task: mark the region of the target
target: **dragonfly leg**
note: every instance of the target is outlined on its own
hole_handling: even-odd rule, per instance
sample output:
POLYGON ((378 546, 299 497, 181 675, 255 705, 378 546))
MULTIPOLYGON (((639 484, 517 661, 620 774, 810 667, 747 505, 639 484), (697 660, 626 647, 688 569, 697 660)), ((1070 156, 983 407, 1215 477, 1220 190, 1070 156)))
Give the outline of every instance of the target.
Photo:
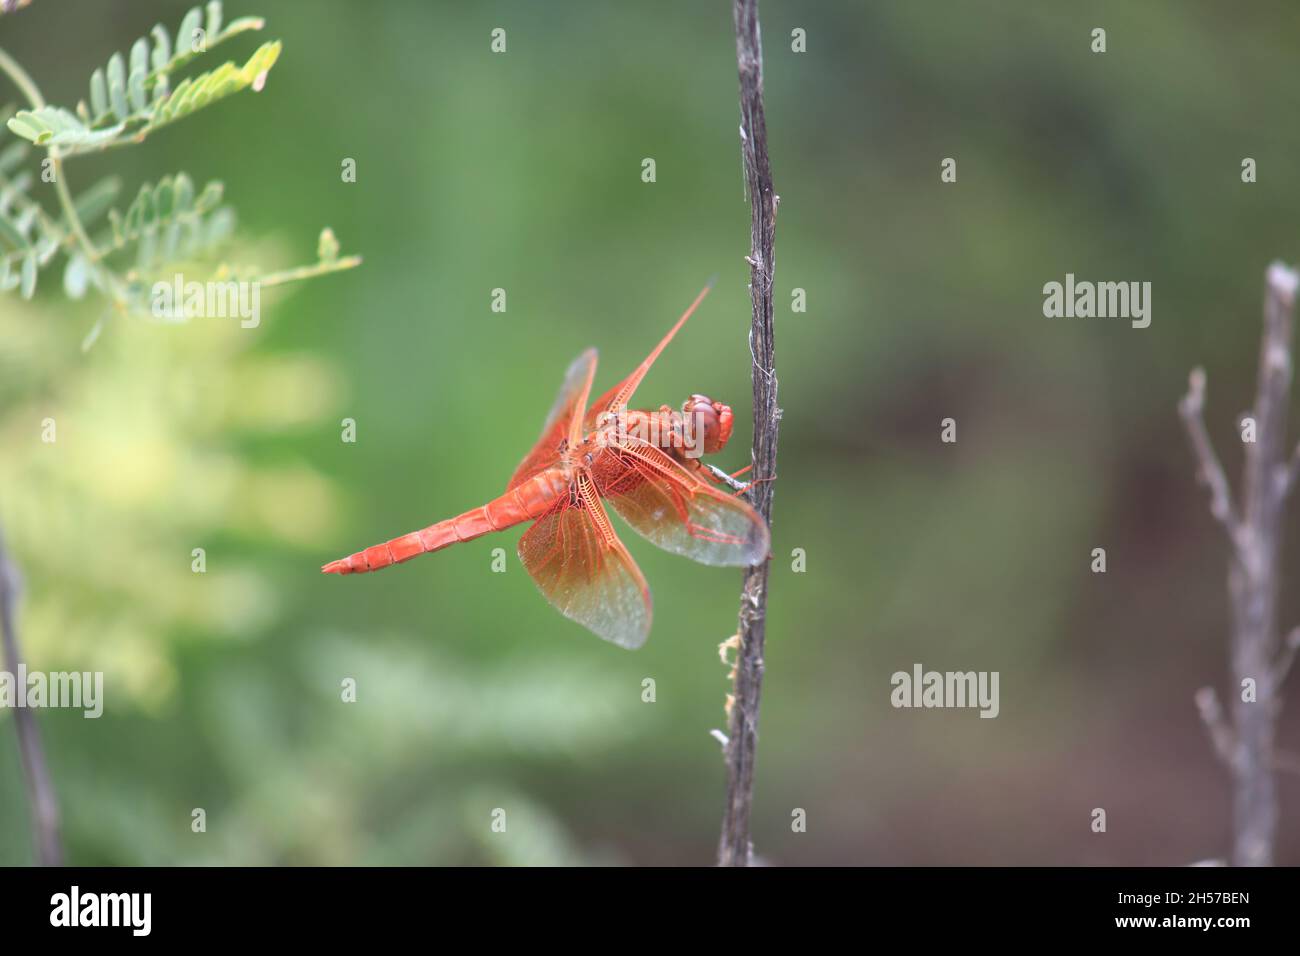
POLYGON ((733 490, 734 496, 738 496, 749 490, 752 485, 762 481, 774 480, 775 476, 771 478, 759 479, 747 482, 736 481, 737 477, 751 470, 753 465, 749 465, 730 474, 710 464, 703 465, 718 483, 725 484, 733 490))
POLYGON ((740 488, 734 492, 733 497, 746 493, 753 486, 765 482, 775 480, 776 476, 774 475, 766 478, 756 479, 746 483, 740 488))
POLYGON ((755 484, 767 481, 774 480, 776 476, 752 480, 748 482, 741 482, 736 480, 737 476, 744 474, 752 469, 752 464, 733 473, 729 474, 709 463, 702 466, 707 469, 714 479, 720 483, 725 484, 733 490, 733 497, 742 495, 746 492, 755 484))
POLYGON ((738 493, 746 488, 747 484, 736 480, 736 476, 742 474, 749 469, 752 465, 735 473, 734 476, 711 464, 701 463, 701 467, 707 472, 716 483, 724 484, 738 493))

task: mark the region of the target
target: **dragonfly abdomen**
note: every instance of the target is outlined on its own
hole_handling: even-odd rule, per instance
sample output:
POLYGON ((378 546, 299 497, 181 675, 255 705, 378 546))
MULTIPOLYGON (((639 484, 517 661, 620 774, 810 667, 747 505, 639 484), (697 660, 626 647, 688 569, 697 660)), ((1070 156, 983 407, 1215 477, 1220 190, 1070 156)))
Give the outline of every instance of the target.
POLYGON ((323 573, 345 574, 370 572, 497 531, 537 518, 549 511, 561 497, 568 498, 570 481, 565 469, 553 468, 542 472, 490 502, 457 516, 373 546, 322 566, 323 573))

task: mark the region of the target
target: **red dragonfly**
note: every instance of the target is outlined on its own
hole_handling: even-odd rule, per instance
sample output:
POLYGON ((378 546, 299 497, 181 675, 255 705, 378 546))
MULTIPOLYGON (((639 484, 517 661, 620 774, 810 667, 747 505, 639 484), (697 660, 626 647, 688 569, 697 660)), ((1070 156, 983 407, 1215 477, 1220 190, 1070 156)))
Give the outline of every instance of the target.
POLYGON ((770 534, 764 521, 747 502, 714 486, 713 479, 737 485, 698 458, 723 450, 734 426, 731 408, 699 394, 690 396, 679 413, 665 405, 656 410, 628 410, 627 403, 655 361, 708 292, 706 287, 642 363, 629 376, 588 405, 597 362, 596 349, 588 349, 571 364, 537 443, 517 468, 503 495, 468 512, 323 565, 324 573, 348 574, 372 571, 529 521, 535 522, 518 542, 518 557, 546 598, 562 613, 610 642, 633 650, 644 643, 651 627, 652 603, 646 580, 615 531, 604 505, 608 503, 633 529, 661 548, 710 565, 749 566, 768 558, 770 534))

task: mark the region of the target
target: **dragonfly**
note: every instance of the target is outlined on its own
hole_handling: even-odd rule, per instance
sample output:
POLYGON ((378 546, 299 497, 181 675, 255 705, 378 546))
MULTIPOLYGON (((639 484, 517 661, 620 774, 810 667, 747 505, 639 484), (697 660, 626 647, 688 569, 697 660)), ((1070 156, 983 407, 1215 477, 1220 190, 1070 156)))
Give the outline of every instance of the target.
POLYGON ((644 644, 652 625, 652 600, 647 581, 613 527, 606 504, 635 531, 660 548, 711 566, 753 566, 769 558, 770 535, 765 521, 740 495, 749 487, 733 477, 699 460, 723 450, 733 430, 731 407, 700 394, 692 394, 678 411, 664 404, 657 409, 629 410, 628 403, 645 376, 709 291, 705 287, 644 361, 629 375, 589 404, 597 363, 597 350, 589 348, 571 363, 536 444, 517 467, 503 494, 479 507, 323 565, 322 572, 342 575, 374 571, 495 532, 532 522, 517 544, 518 558, 546 599, 561 613, 606 640, 632 650, 644 644))

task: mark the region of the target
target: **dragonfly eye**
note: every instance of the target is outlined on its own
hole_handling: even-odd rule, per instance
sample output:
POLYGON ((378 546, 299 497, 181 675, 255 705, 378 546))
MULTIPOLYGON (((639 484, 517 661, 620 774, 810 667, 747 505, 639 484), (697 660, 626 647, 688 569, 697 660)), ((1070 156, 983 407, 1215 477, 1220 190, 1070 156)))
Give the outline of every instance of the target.
POLYGON ((713 454, 719 451, 725 446, 731 435, 733 424, 733 413, 729 406, 700 394, 694 394, 683 403, 682 410, 686 420, 684 423, 688 440, 693 443, 701 443, 703 454, 713 454))

